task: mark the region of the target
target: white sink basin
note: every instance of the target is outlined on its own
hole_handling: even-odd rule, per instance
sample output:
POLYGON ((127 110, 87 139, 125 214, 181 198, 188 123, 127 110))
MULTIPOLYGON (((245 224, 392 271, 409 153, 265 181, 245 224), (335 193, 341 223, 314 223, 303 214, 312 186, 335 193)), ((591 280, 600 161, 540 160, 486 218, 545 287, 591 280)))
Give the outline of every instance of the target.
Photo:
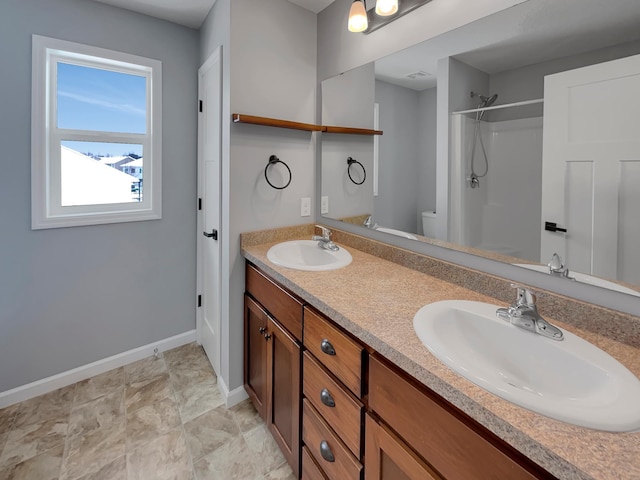
POLYGON ((294 240, 277 244, 273 246, 268 250, 267 255, 268 260, 277 265, 293 269, 312 271, 322 271, 338 269, 350 264, 353 258, 348 251, 342 247, 335 251, 326 250, 318 246, 318 242, 313 240, 294 240))
MULTIPOLYGON (((587 274, 572 271, 568 274, 577 281, 600 287, 606 288, 612 290, 637 296, 640 296, 640 292, 628 288, 613 282, 609 281, 587 274)), ((549 274, 549 267, 544 265, 532 264, 515 264, 513 265, 549 274)))
POLYGON ((549 417, 579 426, 613 432, 640 430, 640 380, 617 360, 590 343, 564 330, 564 341, 556 341, 518 327, 496 317, 496 305, 467 301, 441 301, 422 307, 414 317, 414 328, 422 343, 440 360, 459 374, 488 391, 516 404, 549 417))
POLYGON ((376 230, 382 232, 387 233, 398 236, 414 240, 418 240, 416 236, 410 233, 395 229, 383 227, 377 227, 376 230))

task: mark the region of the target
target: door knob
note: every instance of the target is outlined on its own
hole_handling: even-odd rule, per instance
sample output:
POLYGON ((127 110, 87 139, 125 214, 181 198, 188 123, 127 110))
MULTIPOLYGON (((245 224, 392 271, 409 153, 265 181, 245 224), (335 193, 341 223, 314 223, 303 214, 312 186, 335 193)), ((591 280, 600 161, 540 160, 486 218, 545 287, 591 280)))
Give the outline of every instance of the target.
POLYGON ((211 233, 203 232, 203 235, 208 238, 212 238, 214 240, 218 240, 218 232, 216 229, 212 229, 211 233))
POLYGON ((545 229, 546 231, 567 233, 567 229, 557 226, 557 223, 553 222, 549 222, 545 221, 545 229))

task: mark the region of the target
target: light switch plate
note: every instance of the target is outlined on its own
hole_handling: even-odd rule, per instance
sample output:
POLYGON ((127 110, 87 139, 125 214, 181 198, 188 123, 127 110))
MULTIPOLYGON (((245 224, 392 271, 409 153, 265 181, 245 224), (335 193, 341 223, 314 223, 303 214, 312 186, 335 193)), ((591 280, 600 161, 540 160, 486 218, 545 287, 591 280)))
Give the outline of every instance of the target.
POLYGON ((301 215, 302 217, 306 217, 311 216, 311 198, 309 197, 302 197, 301 200, 301 215))
POLYGON ((321 199, 321 214, 328 214, 329 212, 329 197, 327 196, 322 196, 321 199))

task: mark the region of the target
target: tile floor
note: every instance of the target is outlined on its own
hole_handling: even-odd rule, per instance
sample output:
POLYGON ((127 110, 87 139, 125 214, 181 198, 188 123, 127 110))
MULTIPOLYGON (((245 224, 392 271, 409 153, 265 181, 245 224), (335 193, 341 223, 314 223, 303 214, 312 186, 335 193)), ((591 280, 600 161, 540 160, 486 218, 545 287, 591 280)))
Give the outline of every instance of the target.
POLYGON ((293 476, 274 440, 248 400, 230 409, 225 407, 217 386, 216 378, 200 345, 191 344, 165 352, 160 358, 151 357, 105 373, 81 382, 0 410, 0 480, 221 480, 294 480, 293 476))

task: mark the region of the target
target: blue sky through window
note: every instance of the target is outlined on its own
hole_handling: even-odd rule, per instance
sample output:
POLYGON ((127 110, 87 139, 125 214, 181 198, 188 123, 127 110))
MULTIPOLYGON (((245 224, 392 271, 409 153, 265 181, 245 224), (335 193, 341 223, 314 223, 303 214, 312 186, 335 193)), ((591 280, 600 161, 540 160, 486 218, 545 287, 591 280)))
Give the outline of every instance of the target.
MULTIPOLYGON (((59 62, 58 67, 58 88, 57 92, 58 108, 57 116, 58 128, 97 131, 142 134, 146 133, 146 77, 59 62)), ((103 155, 122 155, 132 152, 142 156, 141 145, 133 145, 126 151, 122 151, 123 144, 97 143, 93 144, 93 153, 103 155)), ((82 142, 64 142, 71 148, 77 149, 73 144, 77 143, 78 148, 82 142)))

